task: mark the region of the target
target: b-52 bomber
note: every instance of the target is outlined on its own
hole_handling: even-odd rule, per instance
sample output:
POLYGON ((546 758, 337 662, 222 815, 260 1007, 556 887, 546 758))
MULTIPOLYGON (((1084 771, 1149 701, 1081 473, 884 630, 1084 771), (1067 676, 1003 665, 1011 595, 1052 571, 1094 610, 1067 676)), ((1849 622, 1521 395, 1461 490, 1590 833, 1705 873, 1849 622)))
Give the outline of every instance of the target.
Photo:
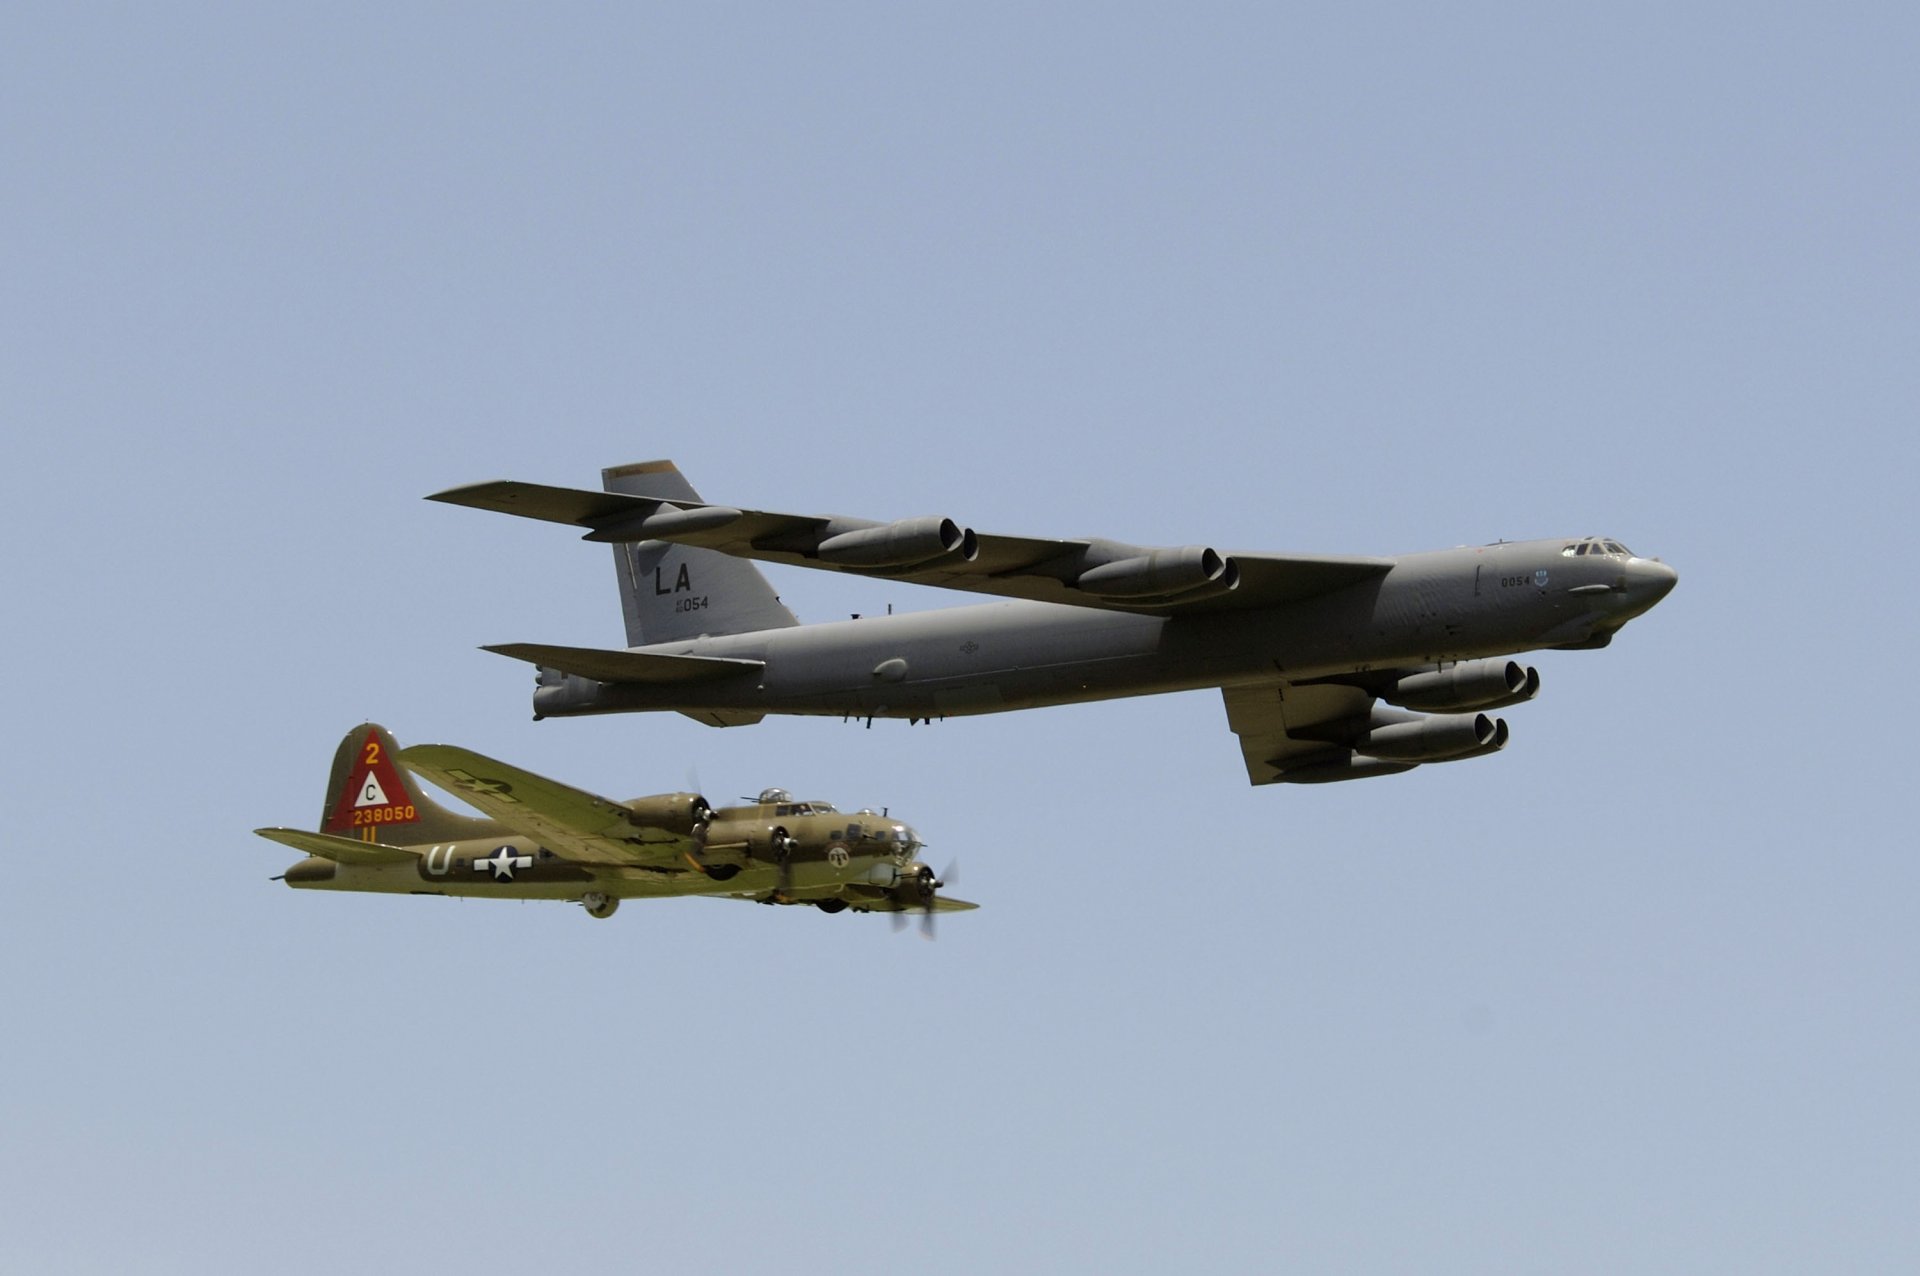
POLYGON ((573 901, 597 919, 612 916, 622 898, 703 895, 768 903, 812 904, 824 912, 920 912, 930 932, 933 913, 977 907, 939 894, 943 881, 915 856, 922 844, 912 827, 881 812, 839 813, 830 803, 794 800, 785 790, 767 789, 751 804, 714 809, 698 794, 681 792, 614 802, 454 746, 424 744, 400 750, 384 727, 366 723, 347 734, 336 751, 319 833, 271 826, 255 832, 309 856, 283 874, 288 886, 306 889, 573 901), (440 806, 420 791, 413 774, 461 795, 489 818, 459 815, 440 806))
POLYGON ((1538 649, 1598 649, 1675 587, 1676 571, 1605 536, 1528 540, 1386 557, 1220 552, 1206 545, 1159 549, 1094 538, 1061 540, 982 534, 943 516, 890 521, 778 513, 705 503, 669 460, 605 469, 602 492, 505 481, 455 488, 429 499, 579 527, 614 551, 628 636, 625 650, 517 643, 486 648, 539 666, 534 717, 670 709, 715 726, 757 723, 769 712, 920 721, 1146 694, 1218 687, 1252 784, 1336 782, 1408 771, 1421 764, 1480 757, 1505 747, 1509 728, 1492 711, 1534 698, 1540 675, 1511 656, 1538 649), (749 560, 794 565, 1001 596, 1009 601, 801 626, 749 560))

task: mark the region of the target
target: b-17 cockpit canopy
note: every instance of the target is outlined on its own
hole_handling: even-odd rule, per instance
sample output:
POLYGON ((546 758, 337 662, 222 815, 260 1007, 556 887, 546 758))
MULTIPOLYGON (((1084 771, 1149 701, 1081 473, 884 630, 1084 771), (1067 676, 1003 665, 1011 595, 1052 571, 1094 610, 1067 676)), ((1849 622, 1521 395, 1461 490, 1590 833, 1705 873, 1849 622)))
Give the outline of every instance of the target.
POLYGON ((1564 546, 1561 552, 1563 556, 1610 555, 1625 557, 1633 557, 1632 552, 1619 542, 1601 537, 1587 537, 1564 546))
POLYGON ((759 806, 776 806, 775 816, 826 814, 838 813, 834 804, 818 801, 796 801, 788 790, 780 788, 768 788, 761 791, 756 801, 759 806))
POLYGON ((815 801, 803 801, 799 802, 781 802, 775 812, 776 816, 831 814, 837 813, 837 807, 830 803, 815 801))

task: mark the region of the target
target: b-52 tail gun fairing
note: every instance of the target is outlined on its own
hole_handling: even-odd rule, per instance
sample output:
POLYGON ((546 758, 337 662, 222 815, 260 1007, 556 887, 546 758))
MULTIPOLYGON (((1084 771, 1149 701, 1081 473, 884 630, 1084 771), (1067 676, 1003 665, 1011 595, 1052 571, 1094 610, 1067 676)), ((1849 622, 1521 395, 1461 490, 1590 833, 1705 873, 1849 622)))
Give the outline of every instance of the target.
POLYGON ((1389 557, 1221 552, 1207 545, 1156 549, 1097 538, 1054 540, 983 534, 940 515, 891 522, 770 512, 704 502, 668 460, 604 470, 602 492, 498 481, 440 492, 430 499, 574 526, 613 548, 628 636, 624 650, 516 642, 487 649, 539 665, 535 717, 673 709, 715 726, 750 725, 771 712, 922 721, 1111 698, 1218 687, 1252 783, 1314 783, 1370 777, 1499 751, 1510 733, 1493 711, 1533 698, 1540 675, 1511 657, 1537 649, 1599 649, 1674 588, 1675 570, 1603 536, 1508 542, 1389 557), (759 560, 1000 596, 995 603, 801 626, 752 562, 759 560))
POLYGON ((365 723, 347 734, 336 751, 319 832, 275 827, 257 829, 259 835, 308 855, 283 875, 289 887, 309 889, 571 901, 598 919, 611 916, 623 898, 702 895, 772 904, 810 904, 825 912, 921 913, 928 928, 933 912, 971 910, 975 905, 938 894, 944 883, 917 855, 923 844, 911 826, 882 812, 839 813, 829 802, 796 801, 784 790, 766 789, 754 803, 715 809, 699 794, 681 792, 620 801, 605 799, 451 745, 419 745, 400 750, 384 727, 365 723), (419 788, 414 775, 459 794, 486 817, 459 815, 438 805, 419 788))

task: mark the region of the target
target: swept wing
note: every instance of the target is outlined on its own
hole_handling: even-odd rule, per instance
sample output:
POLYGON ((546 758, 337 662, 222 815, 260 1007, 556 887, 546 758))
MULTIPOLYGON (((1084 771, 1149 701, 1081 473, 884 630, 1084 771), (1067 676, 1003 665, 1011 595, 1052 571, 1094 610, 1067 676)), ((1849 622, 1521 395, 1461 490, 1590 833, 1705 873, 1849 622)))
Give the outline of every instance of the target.
POLYGON ((1316 596, 1382 576, 1394 566, 1391 559, 1354 556, 1247 554, 1222 555, 1207 547, 1154 548, 1101 539, 1047 539, 975 533, 941 517, 887 523, 837 516, 810 516, 501 481, 444 490, 428 499, 586 528, 588 540, 611 542, 659 540, 711 549, 741 558, 865 575, 971 592, 1111 610, 1162 615, 1269 607, 1316 596))
POLYGON ((1509 739, 1506 724, 1484 712, 1417 713, 1381 707, 1370 690, 1342 681, 1328 680, 1309 682, 1281 681, 1222 689, 1230 727, 1238 736, 1251 783, 1320 783, 1399 773, 1425 763, 1461 760, 1499 751, 1509 739))
POLYGON ((1335 755, 1335 747, 1314 736, 1337 724, 1365 718, 1374 706, 1374 698, 1358 688, 1335 685, 1302 685, 1280 681, 1272 684, 1222 689, 1229 725, 1239 738, 1250 782, 1257 785, 1278 782, 1285 772, 1335 755))

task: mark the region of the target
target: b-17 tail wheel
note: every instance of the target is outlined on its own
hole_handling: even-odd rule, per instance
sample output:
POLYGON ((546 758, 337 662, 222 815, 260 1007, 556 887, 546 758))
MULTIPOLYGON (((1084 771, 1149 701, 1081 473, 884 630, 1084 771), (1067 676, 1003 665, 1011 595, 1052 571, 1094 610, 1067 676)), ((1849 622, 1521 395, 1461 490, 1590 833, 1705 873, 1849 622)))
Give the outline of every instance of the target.
POLYGON ((585 893, 580 901, 590 917, 598 919, 608 918, 616 911, 620 902, 618 898, 597 891, 585 893))
POLYGON ((816 907, 824 913, 833 914, 842 911, 848 907, 847 901, 840 899, 828 899, 816 901, 816 907))

